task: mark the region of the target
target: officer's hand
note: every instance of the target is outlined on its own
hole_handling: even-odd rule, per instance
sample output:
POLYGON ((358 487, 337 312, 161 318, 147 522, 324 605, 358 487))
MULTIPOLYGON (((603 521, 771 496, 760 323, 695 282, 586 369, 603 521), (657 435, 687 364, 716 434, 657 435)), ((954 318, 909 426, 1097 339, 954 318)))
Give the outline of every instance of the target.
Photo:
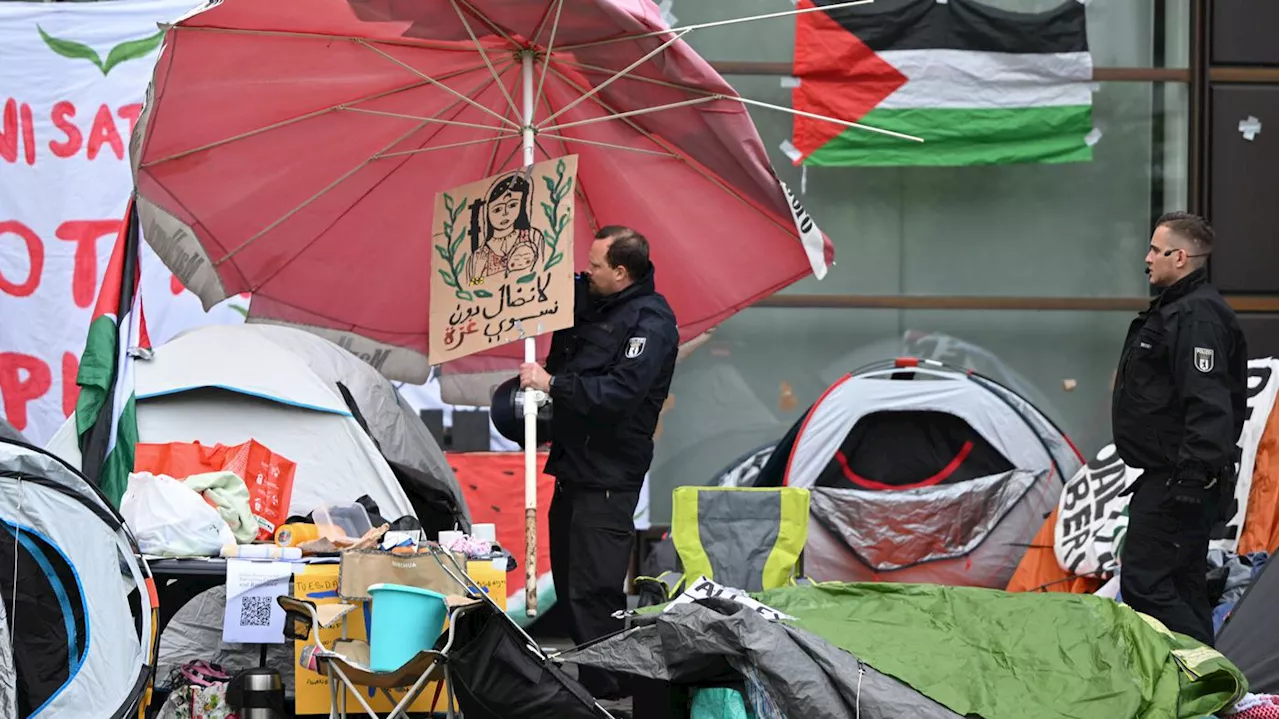
POLYGON ((1175 478, 1170 481, 1170 498, 1178 509, 1192 511, 1199 509, 1205 502, 1213 481, 1196 478, 1175 478))
POLYGON ((539 365, 535 363, 523 363, 520 368, 521 388, 531 388, 548 393, 551 376, 539 365))

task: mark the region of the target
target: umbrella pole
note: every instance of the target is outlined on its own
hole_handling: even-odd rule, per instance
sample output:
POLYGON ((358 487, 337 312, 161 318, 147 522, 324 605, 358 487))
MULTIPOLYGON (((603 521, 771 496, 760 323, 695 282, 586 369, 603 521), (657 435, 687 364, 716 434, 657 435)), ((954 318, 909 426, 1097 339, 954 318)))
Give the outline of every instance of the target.
MULTIPOLYGON (((535 391, 529 390, 523 394, 524 427, 526 556, 525 561, 525 601, 527 617, 537 617, 537 480, 536 459, 537 429, 536 425, 537 399, 535 391)), ((521 55, 522 92, 522 134, 523 166, 529 171, 534 163, 534 133, 533 129, 534 97, 533 69, 534 53, 526 50, 521 55)), ((535 338, 527 335, 524 340, 524 360, 527 364, 536 362, 535 338)))

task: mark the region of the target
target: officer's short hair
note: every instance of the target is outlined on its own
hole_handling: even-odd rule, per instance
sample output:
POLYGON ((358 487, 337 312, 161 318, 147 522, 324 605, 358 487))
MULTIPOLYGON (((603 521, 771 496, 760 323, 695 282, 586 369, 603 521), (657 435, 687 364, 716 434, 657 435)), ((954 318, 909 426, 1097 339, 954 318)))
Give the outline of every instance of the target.
POLYGON ((629 276, 633 281, 645 276, 650 264, 648 240, 633 228, 617 225, 609 225, 599 229, 595 235, 596 240, 607 239, 612 240, 606 254, 606 261, 609 267, 620 266, 627 270, 629 276))
POLYGON ((1156 227, 1166 227, 1173 233, 1184 239, 1193 243, 1198 252, 1205 252, 1212 248, 1214 240, 1214 232, 1210 224, 1203 218, 1197 215, 1182 211, 1174 211, 1163 215, 1156 221, 1156 227))

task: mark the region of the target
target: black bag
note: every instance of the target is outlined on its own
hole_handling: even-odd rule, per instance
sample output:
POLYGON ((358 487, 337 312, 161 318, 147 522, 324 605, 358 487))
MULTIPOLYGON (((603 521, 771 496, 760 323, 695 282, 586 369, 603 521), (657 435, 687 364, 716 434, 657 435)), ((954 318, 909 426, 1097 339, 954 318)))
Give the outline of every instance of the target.
POLYGON ((527 644, 527 640, 509 618, 487 607, 467 612, 458 617, 453 646, 447 655, 451 679, 459 707, 466 719, 601 719, 609 715, 596 708, 595 699, 575 680, 527 644))

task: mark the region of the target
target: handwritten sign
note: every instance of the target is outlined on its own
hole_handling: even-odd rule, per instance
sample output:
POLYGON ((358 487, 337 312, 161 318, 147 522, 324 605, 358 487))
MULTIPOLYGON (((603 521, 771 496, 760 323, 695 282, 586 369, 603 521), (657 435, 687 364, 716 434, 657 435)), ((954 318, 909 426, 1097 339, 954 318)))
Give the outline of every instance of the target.
POLYGON ((1117 568, 1120 543, 1128 524, 1128 507, 1130 496, 1120 494, 1141 475, 1141 471, 1127 466, 1119 456, 1114 444, 1108 444, 1066 483, 1060 496, 1054 543, 1055 555, 1060 566, 1069 572, 1083 574, 1101 571, 1113 572, 1117 568))
POLYGON ((437 194, 433 216, 429 348, 432 364, 439 364, 520 339, 569 327, 573 320, 573 232, 577 155, 537 163, 530 168, 506 173, 437 194))
POLYGON ((688 584, 688 588, 672 601, 663 611, 670 611, 672 607, 682 604, 713 598, 723 599, 733 601, 747 607, 761 616, 772 621, 787 620, 796 620, 791 616, 783 613, 754 599, 742 590, 722 585, 708 579, 704 576, 700 576, 688 584))

